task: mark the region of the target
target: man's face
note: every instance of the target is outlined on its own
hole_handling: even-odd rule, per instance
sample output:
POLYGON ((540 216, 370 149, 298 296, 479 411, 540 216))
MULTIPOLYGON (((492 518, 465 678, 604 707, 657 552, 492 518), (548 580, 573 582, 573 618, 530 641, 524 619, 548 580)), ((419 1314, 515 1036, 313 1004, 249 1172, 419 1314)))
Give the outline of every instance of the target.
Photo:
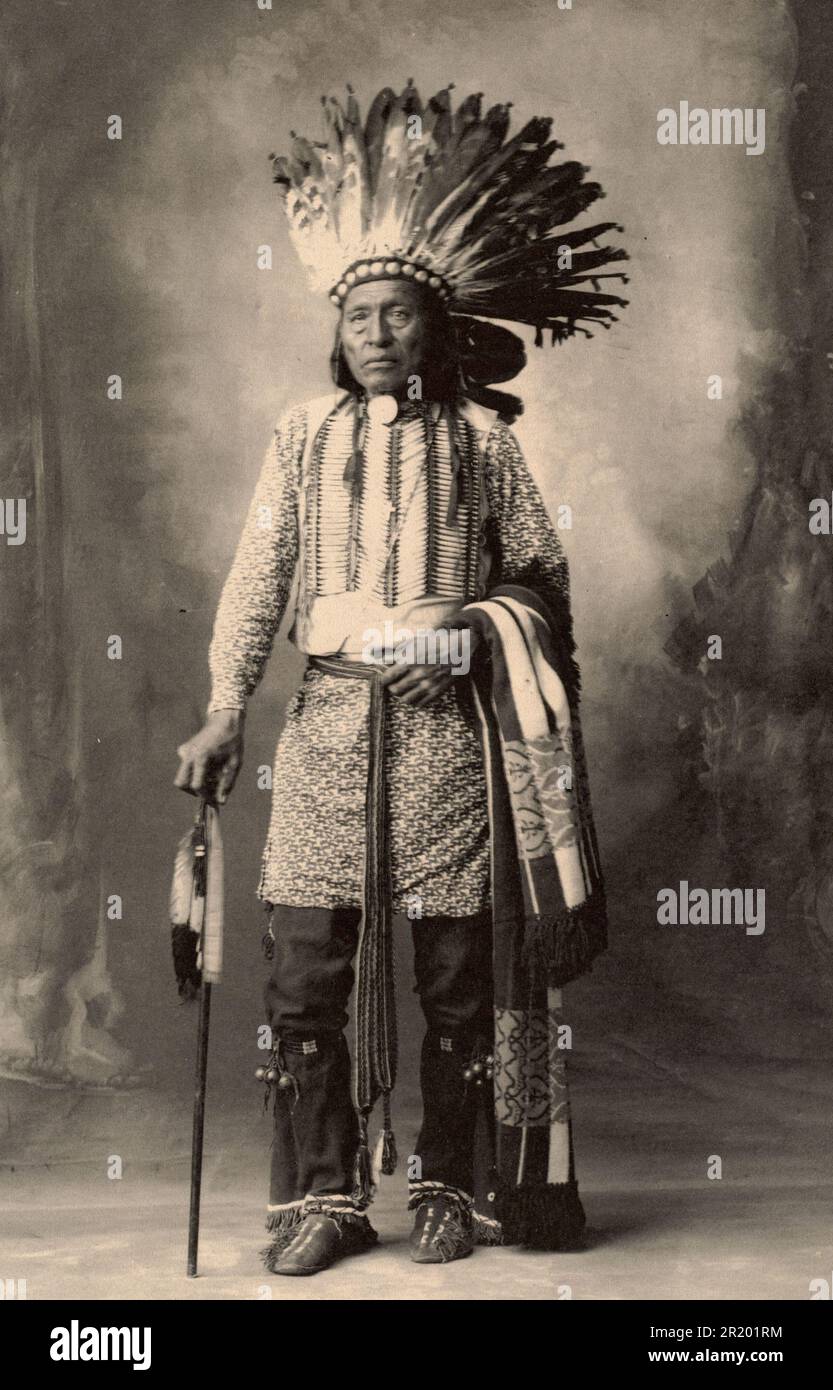
POLYGON ((369 395, 394 394, 405 386, 409 377, 417 374, 421 366, 427 319, 418 287, 400 281, 376 281, 365 285, 356 285, 348 292, 342 309, 341 338, 347 364, 355 379, 369 395))

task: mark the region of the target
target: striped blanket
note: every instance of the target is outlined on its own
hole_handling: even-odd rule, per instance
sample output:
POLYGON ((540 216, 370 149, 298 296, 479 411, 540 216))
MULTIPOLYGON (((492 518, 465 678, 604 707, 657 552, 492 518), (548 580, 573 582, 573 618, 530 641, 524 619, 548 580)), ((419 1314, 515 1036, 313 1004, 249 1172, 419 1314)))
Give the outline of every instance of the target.
MULTIPOLYGON (((561 987, 586 972, 608 943, 604 891, 592 816, 578 713, 579 680, 570 637, 548 611, 539 594, 509 584, 493 590, 485 600, 467 605, 460 615, 482 638, 482 650, 473 670, 476 704, 481 723, 489 797, 494 931, 495 1045, 494 1057, 495 1145, 492 1155, 481 1155, 479 1182, 497 1188, 495 1209, 504 1242, 559 1250, 580 1245, 584 1218, 575 1180, 566 1072, 570 1035, 562 1016, 561 987)), ((484 1209, 475 1192, 475 1209, 484 1209)))

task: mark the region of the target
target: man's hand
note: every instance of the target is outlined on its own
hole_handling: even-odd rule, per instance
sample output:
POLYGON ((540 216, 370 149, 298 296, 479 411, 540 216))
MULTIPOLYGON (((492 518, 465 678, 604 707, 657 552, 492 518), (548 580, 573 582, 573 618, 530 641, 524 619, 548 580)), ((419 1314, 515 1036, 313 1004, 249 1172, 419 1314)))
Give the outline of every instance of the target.
POLYGON ((244 712, 237 710, 224 710, 210 715, 202 729, 177 749, 181 761, 174 783, 176 787, 190 794, 223 804, 232 790, 242 764, 244 712))
POLYGON ((450 667, 438 664, 428 665, 409 665, 398 663, 382 674, 381 683, 387 687, 393 695, 415 708, 422 708, 451 686, 452 677, 450 667))
MULTIPOLYGON (((453 679, 460 678, 453 673, 460 668, 449 663, 436 663, 428 665, 413 665, 397 662, 382 674, 381 683, 387 687, 390 693, 415 708, 422 708, 450 687, 453 679)), ((462 631, 466 636, 469 648, 468 655, 470 659, 479 640, 479 634, 464 623, 451 621, 448 625, 462 631)))

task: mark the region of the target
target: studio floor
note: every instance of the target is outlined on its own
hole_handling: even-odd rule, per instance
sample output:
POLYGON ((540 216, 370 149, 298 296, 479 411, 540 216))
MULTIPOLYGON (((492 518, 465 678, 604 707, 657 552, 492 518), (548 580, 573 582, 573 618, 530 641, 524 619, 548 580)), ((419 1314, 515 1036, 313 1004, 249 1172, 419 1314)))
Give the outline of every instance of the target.
MULTIPOLYGON (((573 1100, 579 1181, 588 1219, 588 1243, 583 1253, 558 1255, 482 1247, 466 1260, 442 1267, 416 1267, 408 1259, 404 1174, 384 1179, 371 1217, 380 1234, 379 1248, 307 1280, 269 1276, 260 1265, 268 1121, 257 1109, 208 1112, 199 1278, 185 1277, 189 1125, 188 1104, 146 1094, 78 1095, 3 1082, 7 1126, 0 1155, 0 1278, 26 1279, 27 1298, 190 1300, 262 1299, 623 1300, 808 1300, 813 1280, 833 1280, 833 1188, 828 1154, 832 1083, 828 1064, 732 1065, 706 1057, 682 1071, 655 1073, 647 1087, 645 1061, 618 1047, 616 1076, 602 1057, 584 1060, 574 1075, 573 1100), (123 1160, 121 1179, 107 1177, 109 1159, 117 1153, 123 1160), (717 1155, 723 1176, 709 1178, 717 1155)), ((404 1094, 396 1121, 404 1151, 417 1118, 413 1094, 404 1094)))
POLYGON ((207 1200, 204 1212, 198 1279, 188 1279, 184 1274, 187 1190, 148 1181, 132 1194, 131 1203, 71 1201, 71 1193, 62 1192, 62 1204, 44 1211, 37 1188, 29 1186, 3 1215, 2 1274, 26 1280, 28 1299, 113 1300, 339 1299, 365 1300, 744 1299, 807 1300, 811 1278, 831 1278, 830 1216, 833 1190, 755 1189, 703 1193, 687 1189, 584 1191, 590 1217, 588 1248, 580 1254, 556 1255, 487 1248, 449 1266, 417 1267, 408 1260, 406 1215, 392 1194, 378 1202, 373 1218, 380 1232, 379 1248, 307 1280, 270 1277, 259 1264, 259 1215, 255 1200, 207 1200))

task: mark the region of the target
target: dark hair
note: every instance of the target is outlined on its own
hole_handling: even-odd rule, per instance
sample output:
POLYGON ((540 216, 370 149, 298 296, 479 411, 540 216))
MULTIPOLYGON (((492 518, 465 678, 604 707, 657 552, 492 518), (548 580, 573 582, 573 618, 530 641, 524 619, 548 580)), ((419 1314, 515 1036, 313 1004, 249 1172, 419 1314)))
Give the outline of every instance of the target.
MULTIPOLYGON (((425 400, 451 403, 460 396, 462 387, 460 361, 456 330, 452 319, 445 307, 433 292, 426 290, 421 297, 421 304, 425 317, 425 336, 422 362, 418 370, 422 380, 422 396, 425 400)), ((336 386, 357 395, 362 394, 362 389, 350 370, 343 351, 339 321, 330 360, 332 377, 336 386)))

